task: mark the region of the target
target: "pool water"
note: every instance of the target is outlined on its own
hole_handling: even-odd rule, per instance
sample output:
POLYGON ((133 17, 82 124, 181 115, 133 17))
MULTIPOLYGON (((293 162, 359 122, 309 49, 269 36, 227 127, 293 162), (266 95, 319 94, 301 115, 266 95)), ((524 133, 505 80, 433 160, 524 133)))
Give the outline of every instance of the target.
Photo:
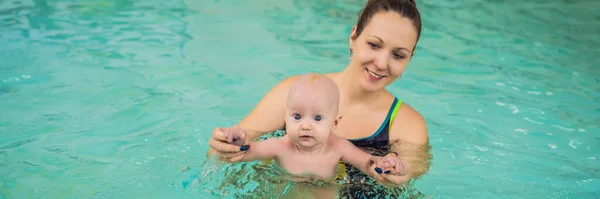
MULTIPOLYGON (((272 174, 256 168, 257 163, 228 165, 211 162, 205 155, 212 127, 234 124, 245 116, 269 89, 285 77, 310 72, 330 72, 342 70, 348 59, 348 35, 363 1, 353 0, 321 1, 268 0, 264 1, 174 1, 106 0, 84 1, 0 0, 0 198, 219 198, 258 191, 269 192, 269 184, 260 184, 260 179, 272 174), (251 170, 233 188, 226 183, 229 170, 251 170)), ((423 17, 423 31, 416 53, 402 79, 388 88, 395 95, 421 112, 427 120, 434 159, 430 172, 413 187, 428 198, 599 198, 600 192, 600 62, 597 58, 600 44, 600 1, 537 1, 513 3, 489 0, 446 1, 417 1, 423 17)))

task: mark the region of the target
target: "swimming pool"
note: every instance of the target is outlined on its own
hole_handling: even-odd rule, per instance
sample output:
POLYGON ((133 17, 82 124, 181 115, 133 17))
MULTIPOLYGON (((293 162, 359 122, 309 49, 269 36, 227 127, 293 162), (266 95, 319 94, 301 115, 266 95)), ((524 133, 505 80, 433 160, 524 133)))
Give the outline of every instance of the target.
MULTIPOLYGON (((195 176, 205 176, 207 171, 202 171, 209 135, 213 127, 232 124, 241 119, 274 84, 287 76, 309 72, 331 72, 343 68, 348 57, 347 36, 362 1, 302 1, 270 0, 259 3, 239 0, 227 1, 76 1, 10 0, 0 2, 0 192, 0 198, 164 198, 181 197, 221 198, 210 193, 214 183, 204 182, 197 186, 187 186, 195 176)), ((538 2, 503 3, 499 1, 448 1, 418 1, 423 17, 424 30, 416 54, 403 78, 388 89, 420 111, 427 119, 434 158, 431 171, 414 187, 431 198, 600 198, 600 85, 600 61, 596 58, 599 53, 600 14, 595 11, 600 5, 594 1, 552 3, 538 2)), ((221 167, 209 167, 219 175, 226 175, 221 167)), ((238 191, 251 191, 256 185, 251 183, 238 191)))

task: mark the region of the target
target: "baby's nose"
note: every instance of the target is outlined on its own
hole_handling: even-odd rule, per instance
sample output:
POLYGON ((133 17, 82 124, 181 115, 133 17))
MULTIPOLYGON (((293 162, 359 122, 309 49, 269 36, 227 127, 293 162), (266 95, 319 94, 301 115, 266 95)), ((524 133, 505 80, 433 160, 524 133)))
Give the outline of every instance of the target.
POLYGON ((301 129, 304 130, 310 130, 311 128, 311 126, 309 124, 305 123, 304 122, 301 126, 301 129))

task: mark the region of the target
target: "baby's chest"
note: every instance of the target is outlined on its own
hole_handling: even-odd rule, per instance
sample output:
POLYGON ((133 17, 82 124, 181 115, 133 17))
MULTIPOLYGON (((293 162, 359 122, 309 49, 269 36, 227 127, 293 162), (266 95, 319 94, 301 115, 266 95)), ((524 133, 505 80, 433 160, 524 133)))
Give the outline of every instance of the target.
POLYGON ((296 175, 316 175, 324 177, 329 177, 333 175, 336 167, 339 161, 340 157, 332 156, 315 157, 307 156, 297 156, 293 157, 289 157, 281 159, 280 162, 281 166, 285 169, 290 173, 296 175))

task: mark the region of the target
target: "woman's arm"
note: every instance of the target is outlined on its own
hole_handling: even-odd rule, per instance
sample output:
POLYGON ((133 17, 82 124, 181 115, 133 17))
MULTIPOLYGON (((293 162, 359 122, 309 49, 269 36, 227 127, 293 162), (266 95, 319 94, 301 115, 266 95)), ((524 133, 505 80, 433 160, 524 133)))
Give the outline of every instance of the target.
POLYGON ((402 172, 407 174, 399 176, 382 174, 386 181, 381 184, 387 184, 391 183, 396 186, 403 185, 414 179, 417 179, 421 176, 429 171, 430 165, 430 161, 433 157, 430 153, 431 148, 428 142, 428 134, 425 120, 417 111, 408 105, 404 104, 398 111, 397 118, 393 121, 392 128, 390 132, 390 141, 391 151, 397 153, 399 158, 403 163, 404 171, 402 172))
MULTIPOLYGON (((254 108, 238 125, 247 132, 247 142, 251 141, 256 138, 269 132, 273 132, 282 129, 284 126, 284 122, 285 106, 289 89, 299 76, 293 76, 283 80, 269 91, 254 108)), ((213 153, 217 153, 222 156, 223 159, 229 161, 239 161, 243 156, 243 152, 240 151, 240 146, 233 145, 227 142, 226 136, 222 135, 224 130, 220 128, 215 128, 209 141, 210 148, 207 153, 207 155, 212 155, 213 153)))
POLYGON ((298 76, 291 76, 293 77, 286 78, 268 92, 249 114, 238 124, 248 132, 248 139, 252 140, 267 133, 276 131, 284 128, 285 124, 285 108, 287 101, 289 90, 291 86, 298 78, 298 76))

